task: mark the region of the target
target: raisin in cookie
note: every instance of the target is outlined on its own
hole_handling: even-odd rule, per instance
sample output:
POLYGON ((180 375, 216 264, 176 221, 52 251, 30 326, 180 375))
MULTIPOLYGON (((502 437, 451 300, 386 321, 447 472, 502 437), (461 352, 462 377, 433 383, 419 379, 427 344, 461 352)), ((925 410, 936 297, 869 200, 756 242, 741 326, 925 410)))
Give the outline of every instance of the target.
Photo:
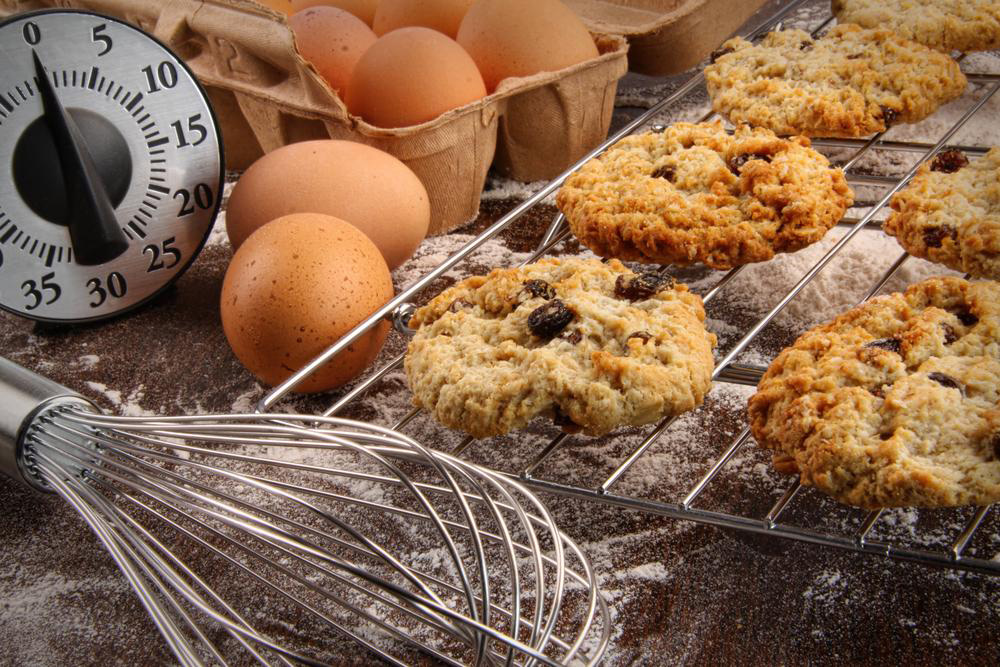
POLYGON ((1000 500, 1000 282, 970 282, 954 277, 938 277, 915 284, 902 293, 878 297, 804 334, 773 361, 749 402, 750 427, 759 444, 773 451, 777 469, 799 473, 803 484, 814 486, 848 504, 865 507, 986 505, 1000 500))
POLYGON ((882 29, 867 30, 851 24, 841 24, 816 41, 801 29, 770 32, 756 45, 741 38, 732 38, 713 54, 713 63, 705 69, 706 84, 715 110, 734 122, 766 127, 781 135, 802 134, 809 136, 858 137, 886 130, 895 122, 916 123, 934 112, 940 105, 962 94, 967 82, 957 63, 946 55, 882 29))
POLYGON ((719 269, 771 259, 776 252, 791 252, 819 240, 842 216, 854 199, 841 170, 832 168, 825 157, 811 148, 807 137, 779 138, 767 129, 741 126, 730 136, 720 120, 713 123, 675 123, 663 132, 628 136, 569 176, 557 195, 557 203, 578 239, 602 257, 684 265, 700 262, 719 269))
POLYGON ((971 162, 958 150, 941 151, 930 163, 925 163, 906 187, 895 195, 890 204, 892 211, 882 227, 887 233, 894 236, 903 248, 911 254, 978 277, 1000 279, 1000 147, 994 147, 984 156, 971 162))
POLYGON ((405 355, 405 370, 416 406, 427 409, 443 424, 480 438, 500 434, 523 426, 538 415, 548 415, 567 431, 582 430, 591 435, 603 434, 619 426, 644 424, 697 407, 710 387, 715 337, 705 329, 702 300, 679 284, 655 274, 635 274, 619 262, 578 259, 546 259, 521 268, 493 270, 489 275, 469 278, 448 289, 414 313, 409 325, 418 329, 405 355))
POLYGON ((891 30, 904 37, 938 50, 949 51, 955 50, 962 51, 989 50, 1000 48, 1000 4, 995 0, 832 0, 832 12, 841 23, 854 23, 866 28, 883 28, 891 30))

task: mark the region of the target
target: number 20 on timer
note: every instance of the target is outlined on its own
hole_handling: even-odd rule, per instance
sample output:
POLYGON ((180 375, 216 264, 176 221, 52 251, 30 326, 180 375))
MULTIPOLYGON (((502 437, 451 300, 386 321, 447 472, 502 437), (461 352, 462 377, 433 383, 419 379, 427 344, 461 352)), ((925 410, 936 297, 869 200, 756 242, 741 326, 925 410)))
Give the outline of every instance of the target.
POLYGON ((117 19, 83 11, 49 10, 13 15, 0 23, 0 308, 43 322, 84 322, 113 316, 149 301, 179 277, 203 247, 219 209, 224 171, 220 131, 204 91, 186 65, 157 39, 117 19))

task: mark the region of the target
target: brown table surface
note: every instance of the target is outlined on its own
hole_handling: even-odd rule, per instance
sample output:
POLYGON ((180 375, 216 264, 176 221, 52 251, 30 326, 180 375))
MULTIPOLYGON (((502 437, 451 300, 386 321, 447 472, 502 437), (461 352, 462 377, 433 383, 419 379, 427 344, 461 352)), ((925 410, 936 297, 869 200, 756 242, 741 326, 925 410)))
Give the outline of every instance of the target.
MULTIPOLYGON (((996 664, 999 656, 996 632, 1000 618, 1000 579, 741 533, 562 497, 545 496, 562 528, 590 554, 613 614, 614 629, 607 664, 996 664)), ((218 293, 232 251, 220 230, 173 289, 137 312, 97 324, 63 327, 38 324, 0 312, 0 353, 91 397, 108 412, 160 414, 248 410, 267 392, 232 356, 219 324, 218 293)), ((0 483, 0 664, 157 664, 174 662, 135 596, 89 530, 59 498, 37 494, 4 477, 0 483)), ((573 479, 593 468, 596 480, 628 451, 612 437, 557 459, 538 474, 559 479, 561 465, 573 479)), ((622 84, 621 107, 614 122, 619 125, 647 100, 668 90, 684 77, 666 80, 630 75, 622 84)), ((501 237, 501 246, 522 252, 531 248, 555 212, 547 205, 537 207, 501 237)), ((496 447, 476 445, 469 456, 497 466, 530 460, 538 448, 527 448, 527 437, 499 439, 496 447)), ((755 486, 738 475, 766 466, 767 457, 753 452, 712 502, 739 502, 755 486)), ((456 238, 482 228, 517 203, 518 197, 497 196, 495 179, 477 220, 453 233, 456 238)), ((1000 525, 990 516, 978 539, 979 553, 1000 553, 1000 525)), ((394 274, 399 289, 435 263, 433 251, 394 274)), ((903 511, 893 522, 902 533, 939 529, 903 511)), ((291 399, 289 406, 314 414, 330 403, 330 397, 291 399)), ((730 413, 729 422, 739 420, 739 406, 720 398, 705 410, 730 413)), ((367 655, 346 645, 341 656, 344 663, 365 663, 367 655)), ((624 487, 646 493, 659 486, 655 478, 624 487)), ((673 469, 664 464, 652 471, 669 487, 673 469)), ((731 431, 725 426, 704 425, 709 434, 731 431)), ((494 254, 465 270, 483 270, 494 254)), ((394 337, 387 351, 399 352, 402 342, 394 337)), ((940 522, 952 529, 961 523, 947 517, 940 522)), ((684 477, 690 469, 678 466, 676 476, 684 477)))

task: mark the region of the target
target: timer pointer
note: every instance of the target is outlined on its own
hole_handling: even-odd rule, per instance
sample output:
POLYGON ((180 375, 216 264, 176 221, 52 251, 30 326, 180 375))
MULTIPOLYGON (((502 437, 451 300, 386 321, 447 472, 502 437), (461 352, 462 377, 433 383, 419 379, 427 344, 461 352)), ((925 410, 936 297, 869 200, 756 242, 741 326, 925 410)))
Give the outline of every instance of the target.
POLYGON ((68 212, 67 224, 76 263, 83 265, 96 265, 110 261, 124 253, 129 243, 119 224, 110 198, 82 133, 77 124, 61 103, 36 52, 31 50, 45 117, 53 139, 61 168, 66 195, 68 212))

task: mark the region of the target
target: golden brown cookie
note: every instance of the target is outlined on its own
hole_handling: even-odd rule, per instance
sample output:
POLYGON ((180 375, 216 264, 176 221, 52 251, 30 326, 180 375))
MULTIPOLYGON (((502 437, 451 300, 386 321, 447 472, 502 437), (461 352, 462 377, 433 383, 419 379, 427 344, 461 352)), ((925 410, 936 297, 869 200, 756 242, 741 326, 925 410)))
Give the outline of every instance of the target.
POLYGON ((954 277, 941 277, 915 284, 902 293, 878 297, 806 333, 774 359, 749 402, 750 425, 758 444, 773 451, 776 468, 799 474, 803 484, 821 489, 844 503, 864 507, 988 505, 1000 499, 1000 282, 970 282, 954 277))
POLYGON ((995 0, 833 0, 831 4, 832 11, 840 23, 854 23, 866 28, 882 28, 891 30, 904 37, 938 50, 949 51, 955 50, 962 51, 990 50, 1000 48, 1000 4, 995 0))
POLYGON ((943 151, 922 166, 907 186, 894 196, 890 204, 892 211, 883 226, 885 232, 895 237, 902 247, 911 254, 978 277, 1000 279, 1000 147, 994 147, 985 156, 971 161, 958 150, 943 151))
POLYGON ((569 176, 557 195, 557 204, 580 241, 602 257, 684 265, 700 262, 719 269, 771 259, 778 252, 792 252, 819 240, 838 222, 854 198, 841 169, 832 168, 825 157, 811 148, 807 137, 779 138, 767 129, 740 126, 730 135, 718 121, 711 123, 676 123, 662 132, 628 136, 569 176))
POLYGON ((781 135, 803 134, 809 136, 857 137, 887 130, 895 122, 915 123, 927 117, 941 105, 963 94, 967 81, 956 62, 944 54, 883 29, 868 30, 852 24, 840 24, 818 40, 801 30, 774 31, 766 35, 757 45, 737 37, 726 42, 713 55, 713 63, 705 69, 706 83, 714 109, 735 124, 742 123, 768 128, 781 135))
POLYGON ((418 330, 408 346, 404 366, 416 406, 429 410, 442 424, 482 438, 522 427, 538 415, 547 415, 569 432, 582 430, 591 435, 603 434, 619 426, 644 424, 697 407, 710 387, 715 336, 705 330, 702 300, 679 284, 655 274, 636 274, 614 259, 606 264, 592 259, 549 259, 519 268, 497 270, 459 282, 416 311, 409 323, 418 330))

